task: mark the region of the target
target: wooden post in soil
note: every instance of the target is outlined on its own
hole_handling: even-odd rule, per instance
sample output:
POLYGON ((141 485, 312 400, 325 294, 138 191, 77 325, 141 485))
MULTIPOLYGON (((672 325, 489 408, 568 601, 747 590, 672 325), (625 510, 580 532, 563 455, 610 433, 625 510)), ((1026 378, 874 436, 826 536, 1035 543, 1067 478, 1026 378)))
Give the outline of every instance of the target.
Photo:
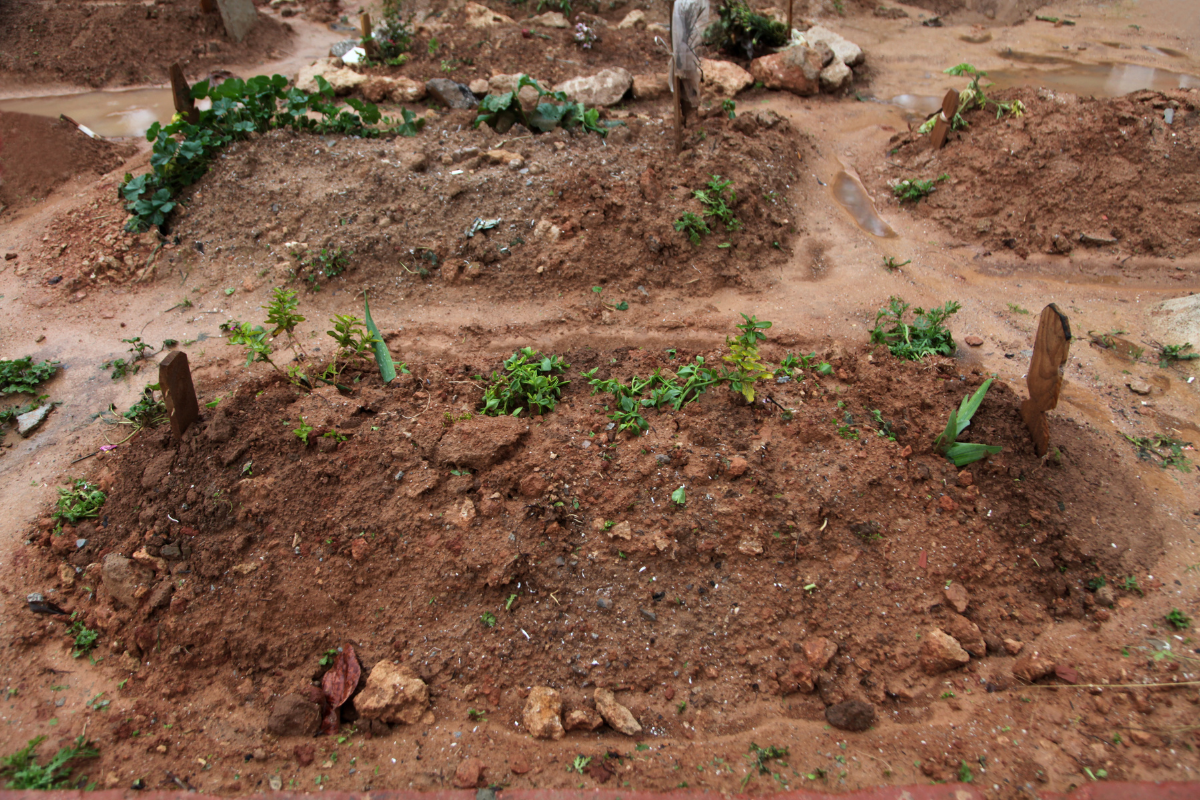
POLYGON ((1063 378, 1063 370, 1068 358, 1071 335, 1069 319, 1052 303, 1045 307, 1041 313, 1030 365, 1027 374, 1028 399, 1021 404, 1020 412, 1028 428, 1038 456, 1043 456, 1048 452, 1050 436, 1046 412, 1056 407, 1060 395, 1063 378))
POLYGON ((368 12, 364 12, 360 17, 360 25, 362 41, 362 45, 367 54, 367 56, 373 58, 378 56, 379 52, 378 46, 373 38, 371 18, 368 12))
POLYGON ((789 40, 792 34, 793 18, 793 6, 794 0, 788 0, 787 21, 787 28, 789 40))
POLYGON ((944 145, 952 126, 952 119, 958 108, 959 94, 951 88, 944 97, 941 110, 930 136, 931 145, 934 150, 938 150, 944 145))
POLYGON ((199 121, 199 112, 190 93, 190 88, 179 64, 175 62, 169 69, 173 99, 175 111, 185 118, 189 124, 196 125, 199 121))
POLYGON ((681 82, 676 74, 677 59, 674 49, 675 38, 674 21, 675 0, 671 0, 669 10, 671 25, 669 34, 671 42, 671 62, 668 74, 672 96, 674 125, 675 129, 675 154, 681 153, 683 140, 683 117, 681 101, 681 82))
POLYGON ((199 416, 198 403, 186 353, 177 350, 170 353, 161 363, 159 369, 159 380, 173 435, 177 440, 181 440, 183 434, 199 416))

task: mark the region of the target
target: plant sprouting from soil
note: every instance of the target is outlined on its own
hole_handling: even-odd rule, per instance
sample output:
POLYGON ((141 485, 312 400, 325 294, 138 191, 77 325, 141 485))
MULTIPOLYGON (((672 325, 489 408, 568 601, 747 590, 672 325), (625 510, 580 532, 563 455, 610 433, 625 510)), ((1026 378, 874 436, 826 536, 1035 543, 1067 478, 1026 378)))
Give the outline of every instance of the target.
POLYGON ((1143 460, 1156 462, 1161 467, 1165 469, 1173 467, 1182 472, 1189 472, 1193 462, 1183 454, 1184 447, 1191 450, 1193 445, 1180 439, 1163 434, 1154 434, 1144 437, 1134 437, 1126 434, 1125 438, 1138 448, 1138 457, 1143 460))
POLYGON ((875 326, 870 332, 870 339, 873 344, 885 344, 893 355, 901 359, 917 361, 931 355, 951 356, 955 351, 955 346, 951 333, 942 323, 961 309, 961 305, 954 301, 946 302, 943 306, 925 311, 921 306, 913 310, 914 318, 910 324, 903 319, 911 306, 900 297, 889 297, 889 304, 878 311, 875 320, 875 326))
POLYGON ((481 614, 480 619, 481 622, 485 627, 492 628, 496 625, 496 618, 493 613, 485 611, 481 614))
POLYGON ((978 461, 989 455, 1001 452, 1001 447, 992 445, 956 442, 957 437, 969 425, 972 418, 977 411, 993 380, 988 378, 974 394, 963 398, 959 408, 951 411, 946 427, 934 442, 934 448, 959 467, 978 461))
POLYGON ((276 337, 285 332, 290 342, 295 340, 294 332, 299 323, 305 321, 305 317, 297 313, 298 301, 295 292, 277 286, 273 291, 272 300, 268 305, 263 307, 267 310, 267 324, 273 328, 271 336, 276 337))
POLYGON ((1006 101, 998 101, 986 96, 986 89, 995 84, 981 85, 980 81, 988 74, 984 71, 978 70, 970 63, 961 63, 943 71, 947 74, 957 76, 970 76, 971 80, 967 88, 960 92, 958 107, 951 121, 952 127, 957 130, 966 128, 968 124, 961 114, 974 108, 986 109, 990 106, 996 107, 996 118, 999 119, 1006 114, 1011 114, 1015 117, 1023 116, 1026 107, 1020 100, 1006 101))
POLYGON ((702 217, 693 212, 683 212, 681 217, 673 223, 674 229, 685 234, 693 245, 699 245, 703 235, 707 235, 712 232, 702 217))
POLYGON ((307 446, 310 443, 308 437, 314 429, 313 426, 307 424, 302 416, 299 419, 299 424, 296 428, 292 430, 293 434, 302 441, 303 444, 307 446))
POLYGON ((682 485, 672 492, 670 496, 672 502, 681 507, 686 505, 686 494, 685 487, 682 485))
POLYGON ((75 620, 73 624, 68 630, 68 634, 74 637, 72 657, 77 659, 89 654, 93 650, 99 639, 99 632, 88 628, 84 625, 82 620, 75 620))
POLYGON ((326 332, 338 346, 338 356, 345 358, 354 358, 372 353, 375 339, 367 329, 364 320, 350 315, 336 315, 329 321, 334 324, 334 329, 326 332))
POLYGON ((899 263, 894 256, 883 256, 883 266, 890 272, 894 272, 911 263, 911 259, 899 263))
POLYGON ((0 395, 17 394, 36 394, 38 386, 54 376, 59 362, 46 360, 35 364, 31 355, 23 358, 11 360, 0 360, 0 395))
POLYGON ((1186 614, 1177 608, 1173 608, 1164 618, 1166 622, 1178 631, 1186 630, 1191 627, 1192 621, 1186 614))
POLYGON ((99 757, 99 752, 88 743, 81 734, 75 740, 73 745, 61 748, 55 756, 45 765, 39 764, 36 755, 36 749, 47 737, 39 736, 30 740, 24 748, 0 760, 0 775, 9 779, 5 785, 7 789, 40 791, 75 788, 69 780, 74 767, 73 761, 99 757))
POLYGON ((693 196, 701 202, 705 209, 704 216, 714 218, 722 224, 727 232, 734 232, 743 227, 741 223, 734 215, 731 207, 737 204, 737 192, 732 187, 732 180, 723 179, 718 175, 712 174, 704 190, 693 190, 693 196))
POLYGON ((1191 343, 1166 345, 1159 347, 1159 367, 1164 369, 1179 361, 1187 361, 1200 359, 1200 352, 1189 352, 1193 347, 1191 343))
POLYGON ((570 382, 558 377, 571 366, 555 355, 544 356, 531 348, 526 347, 516 353, 504 362, 502 373, 492 372, 491 384, 485 389, 481 413, 490 416, 510 415, 515 417, 527 410, 533 415, 542 414, 555 408, 561 396, 562 387, 570 382))
POLYGON ((891 184, 893 193, 902 203, 908 202, 915 203, 928 196, 936 190, 936 184, 950 178, 947 174, 943 174, 932 180, 910 179, 899 179, 891 184))
POLYGON ((402 0, 384 0, 382 7, 382 19, 371 33, 381 58, 388 62, 398 59, 409 50, 413 39, 412 16, 402 17, 402 0))
POLYGON ((787 757, 790 750, 786 747, 771 746, 764 748, 751 741, 747 758, 750 762, 751 771, 742 781, 743 787, 756 773, 764 775, 770 774, 770 761, 778 761, 780 766, 788 766, 782 759, 787 757))
POLYGON ((329 648, 319 659, 319 666, 327 667, 331 665, 338 654, 337 648, 329 648))
POLYGON ((600 124, 598 109, 588 109, 580 102, 570 101, 564 92, 547 92, 536 81, 526 75, 521 75, 515 88, 509 92, 498 94, 490 94, 480 102, 479 113, 474 122, 474 128, 485 122, 498 133, 504 134, 517 122, 536 134, 549 132, 558 127, 569 129, 579 126, 585 131, 597 133, 603 137, 607 135, 608 128, 600 124), (538 92, 538 100, 534 110, 526 112, 517 94, 525 86, 531 86, 538 92))
POLYGON ((741 393, 749 404, 755 401, 755 382, 771 379, 775 373, 762 361, 757 344, 767 337, 762 331, 771 327, 772 323, 768 321, 760 321, 754 316, 748 316, 742 313, 743 322, 737 326, 742 334, 732 339, 726 339, 730 352, 722 358, 735 368, 726 375, 732 389, 741 393))
POLYGON ((104 504, 108 496, 97 486, 83 479, 73 479, 71 489, 58 489, 59 494, 53 518, 67 523, 74 524, 82 520, 98 517, 100 509, 104 504))
POLYGON ((974 779, 973 773, 970 767, 966 761, 962 759, 958 773, 958 778, 961 783, 972 783, 974 779))
POLYGON ((731 120, 736 118, 736 101, 727 98, 722 100, 721 104, 722 110, 727 116, 731 120))
POLYGON ((136 426, 140 428, 147 427, 154 428, 167 420, 167 410, 164 402, 156 398, 154 393, 161 390, 160 383, 146 385, 138 401, 129 408, 122 416, 136 426))
POLYGON ((730 54, 749 59, 775 48, 783 47, 789 41, 791 34, 786 24, 753 11, 743 0, 725 0, 718 8, 718 19, 705 32, 704 39, 707 44, 718 46, 730 54))

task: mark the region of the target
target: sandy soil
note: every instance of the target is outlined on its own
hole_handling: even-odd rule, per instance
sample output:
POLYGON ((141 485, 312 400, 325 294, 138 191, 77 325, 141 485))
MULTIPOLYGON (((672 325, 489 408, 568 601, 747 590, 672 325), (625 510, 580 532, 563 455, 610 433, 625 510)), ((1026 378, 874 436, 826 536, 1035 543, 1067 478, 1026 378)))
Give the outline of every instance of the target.
MULTIPOLYGON (((976 787, 999 798, 1084 784, 1092 778, 1195 780, 1195 630, 1168 631, 1162 617, 1175 607, 1197 618, 1197 473, 1159 469, 1123 437, 1160 433, 1200 441, 1194 362, 1161 369, 1154 358, 1158 302, 1196 291, 1198 260, 1152 190, 1137 199, 1162 240, 1051 252, 1031 235, 1023 253, 975 235, 979 203, 1007 204, 977 177, 987 154, 1046 124, 1066 144, 1066 124, 1029 93, 1030 117, 1018 128, 980 120, 921 169, 958 180, 912 210, 887 201, 887 181, 909 173, 904 109, 882 103, 753 92, 738 97, 739 114, 776 113, 783 121, 747 135, 715 115, 696 127, 686 156, 675 161, 657 135, 666 104, 632 104, 623 142, 573 137, 509 143, 545 172, 527 176, 471 159, 501 140, 449 114, 411 141, 316 141, 302 151, 275 135, 238 146, 201 182, 151 265, 154 236, 120 236, 119 173, 79 176, 34 205, 5 212, 0 280, 3 355, 61 359, 67 368, 47 388, 62 404, 30 440, 9 431, 0 450, 4 644, 13 664, 0 749, 8 753, 39 733, 63 742, 85 729, 103 755, 87 772, 107 785, 187 786, 231 795, 269 788, 440 788, 471 778, 513 786, 698 788, 763 792, 809 784, 834 788, 972 777, 976 787), (328 354, 327 318, 358 312, 365 289, 391 349, 412 371, 385 389, 371 370, 350 364, 355 391, 302 393, 260 366, 248 370, 217 329, 227 317, 261 321, 259 307, 295 264, 286 242, 354 248, 350 270, 309 292, 300 269, 301 339, 316 360, 328 354), (766 358, 814 351, 836 371, 771 387, 795 418, 716 389, 677 415, 649 412, 647 437, 615 436, 579 370, 627 379, 701 355, 717 362, 740 311, 773 321, 766 358), (343 708, 343 738, 268 735, 267 716, 286 694, 320 701, 321 654, 352 643, 364 669, 397 660, 430 685, 432 721, 380 727, 343 708), (183 342, 197 379, 205 420, 181 445, 152 430, 105 454, 91 454, 125 434, 93 417, 111 402, 126 409, 155 370, 115 383, 101 367, 131 336, 183 342), (481 375, 523 345, 566 356, 571 381, 559 409, 506 431, 476 416, 481 375), (1038 311, 1051 301, 1067 312, 1077 336, 1051 429, 1060 459, 1036 459, 1016 417, 1038 311), (909 366, 867 346, 867 331, 890 294, 927 306, 958 299, 956 359, 909 366), (531 740, 521 713, 533 685, 557 687, 569 709, 590 709, 594 687, 610 687, 641 723, 641 735, 575 730, 559 741, 531 740), (736 179, 747 228, 693 247, 668 227, 699 178, 719 168, 736 179), (950 407, 990 374, 998 379, 970 431, 1005 452, 961 473, 930 449, 950 407), (44 521, 58 485, 86 473, 111 489, 104 518, 58 538, 44 521), (92 581, 106 555, 141 550, 160 576, 135 610, 92 581), (827 189, 844 167, 855 168, 897 236, 881 240, 861 231, 827 189), (30 615, 22 598, 43 591, 104 632, 94 660, 74 659, 61 623, 30 615), (922 659, 934 627, 974 636, 984 641, 965 668, 931 675, 922 659), (829 727, 825 710, 849 699, 872 704, 879 720, 862 734, 829 727), (461 237, 482 204, 531 229, 461 237), (1090 343, 1086 332, 1115 332, 1146 352, 1138 359, 1090 343), (751 741, 791 751, 760 774, 746 757, 751 741), (291 432, 303 415, 322 442, 305 448, 291 432), (1026 686, 1033 653, 1059 669, 1026 686), (1115 591, 1112 608, 1087 583, 1101 574, 1115 591), (484 443, 478 456, 451 449, 456 437, 484 443), (892 423, 895 442, 877 434, 872 409, 892 423), (960 613, 946 590, 958 584, 970 597, 960 613), (679 484, 690 499, 679 509, 665 498, 679 484), (532 235, 540 219, 558 228, 558 238, 532 235), (577 755, 604 766, 568 772, 577 755)), ((859 11, 826 20, 866 48, 872 75, 861 96, 936 95, 964 83, 939 71, 965 59, 986 70, 1013 69, 1012 53, 1063 54, 1084 64, 1111 58, 1195 74, 1196 31, 1164 21, 1166 1, 1125 7, 1078 3, 1040 10, 1078 23, 922 27, 919 8, 900 19, 859 11)), ((1161 113, 1151 97, 1078 103, 1081 131, 1142 105, 1161 113)), ((1030 204, 1020 173, 995 185, 1030 204)), ((1081 181, 1104 173, 1106 161, 1079 158, 1081 181)), ((1088 230, 1057 202, 1057 226, 1088 230)))

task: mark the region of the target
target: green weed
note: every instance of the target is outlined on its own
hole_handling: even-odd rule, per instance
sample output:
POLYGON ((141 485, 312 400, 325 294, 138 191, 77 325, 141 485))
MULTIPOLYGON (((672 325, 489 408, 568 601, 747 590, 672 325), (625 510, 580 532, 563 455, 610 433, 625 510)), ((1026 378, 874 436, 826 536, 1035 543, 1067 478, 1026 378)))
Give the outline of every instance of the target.
POLYGON ((957 437, 969 425, 972 418, 977 411, 993 380, 989 377, 974 394, 963 398, 959 408, 951 411, 946 427, 940 435, 935 439, 934 448, 959 467, 981 460, 989 455, 1001 452, 1003 447, 990 445, 956 442, 957 437))
POLYGON ((562 387, 570 382, 558 377, 571 366, 555 355, 546 356, 528 347, 515 353, 505 361, 502 373, 492 372, 491 383, 485 390, 480 411, 487 416, 511 415, 516 417, 527 410, 532 415, 542 414, 555 408, 561 396, 562 387))
POLYGON ((25 747, 15 753, 0 760, 0 774, 11 779, 4 785, 9 789, 22 790, 49 790, 75 788, 69 780, 74 767, 73 761, 98 757, 99 753, 80 734, 72 746, 64 747, 45 765, 38 764, 35 751, 47 737, 40 736, 30 740, 25 747))
POLYGON ((942 323, 961 309, 961 305, 954 301, 947 302, 944 306, 926 311, 918 306, 913 312, 914 316, 912 323, 905 322, 904 317, 910 307, 903 299, 894 296, 889 299, 889 304, 877 312, 874 327, 870 332, 870 341, 875 344, 885 344, 894 356, 907 360, 917 361, 931 355, 951 356, 956 350, 951 333, 942 323))
POLYGON ((0 360, 0 395, 19 394, 36 394, 39 386, 53 377, 60 362, 47 360, 35 364, 31 355, 19 359, 9 360, 0 360))
POLYGON ((99 632, 86 627, 81 620, 75 620, 73 624, 68 630, 68 634, 74 636, 74 648, 72 654, 72 658, 79 658, 89 654, 93 650, 99 639, 99 632))
POLYGON ((560 127, 568 130, 577 127, 586 132, 593 132, 605 137, 609 129, 600 123, 598 109, 588 109, 580 102, 570 101, 564 92, 551 92, 543 89, 537 81, 526 75, 521 75, 514 90, 500 94, 490 94, 481 101, 473 127, 478 128, 480 124, 486 123, 498 133, 504 134, 515 124, 519 123, 535 134, 545 133, 560 127), (539 95, 535 108, 527 113, 517 95, 524 86, 532 86, 539 95))
POLYGON ((704 42, 719 47, 731 54, 751 60, 769 50, 785 46, 791 35, 786 24, 756 12, 743 0, 729 0, 717 6, 718 18, 704 33, 704 42))
POLYGON ((1183 455, 1183 448, 1192 446, 1188 442, 1163 434, 1154 434, 1144 437, 1134 437, 1126 434, 1125 438, 1138 448, 1138 457, 1143 460, 1158 463, 1160 467, 1165 469, 1173 467, 1184 473, 1190 472, 1193 461, 1183 455))
POLYGON ((894 272, 911 263, 911 259, 901 262, 897 262, 893 256, 883 256, 884 267, 890 272, 894 272))
POLYGON ((299 423, 298 427, 292 430, 293 434, 307 446, 309 442, 308 437, 314 429, 313 426, 307 424, 302 416, 299 419, 299 423))
POLYGON ((1173 608, 1165 617, 1166 622, 1177 630, 1181 631, 1186 630, 1191 627, 1192 621, 1186 614, 1177 608, 1173 608))
POLYGON ((99 511, 106 501, 106 495, 98 486, 82 479, 74 479, 70 489, 58 489, 59 494, 53 518, 67 523, 74 524, 84 519, 95 518, 99 516, 99 511))
POLYGON ((1182 344, 1164 345, 1159 348, 1159 367, 1164 369, 1179 361, 1187 361, 1200 359, 1200 353, 1196 352, 1187 352, 1193 348, 1191 342, 1182 344))
POLYGON ((908 179, 900 179, 892 185, 893 194, 903 203, 908 202, 915 203, 928 196, 936 190, 936 184, 950 178, 945 173, 932 180, 908 179))
POLYGON ((484 626, 491 628, 495 626, 496 619, 493 613, 484 611, 481 615, 480 620, 484 626))
POLYGON ((676 220, 673 224, 675 230, 684 233, 692 244, 696 245, 700 244, 702 236, 707 235, 712 232, 702 217, 692 212, 684 212, 679 220, 676 220))

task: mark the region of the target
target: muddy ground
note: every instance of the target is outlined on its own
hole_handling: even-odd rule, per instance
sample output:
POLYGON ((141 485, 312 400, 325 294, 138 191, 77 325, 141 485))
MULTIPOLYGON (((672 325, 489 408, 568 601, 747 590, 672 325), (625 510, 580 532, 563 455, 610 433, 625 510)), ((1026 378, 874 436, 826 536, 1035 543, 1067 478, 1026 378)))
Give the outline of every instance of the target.
POLYGON ((1011 51, 1096 55, 1098 40, 1128 42, 1131 59, 1186 72, 1192 61, 1146 52, 1139 43, 1185 52, 1194 34, 1155 22, 1155 3, 1120 12, 1086 3, 1061 9, 1077 26, 989 23, 986 49, 970 19, 938 28, 868 8, 808 10, 866 47, 871 78, 859 97, 802 99, 754 89, 739 96, 736 121, 714 112, 692 124, 682 156, 671 153, 670 107, 660 99, 607 110, 614 134, 518 137, 471 129, 469 112, 434 114, 416 138, 361 140, 274 133, 231 147, 189 194, 165 237, 125 234, 115 190, 124 171, 145 169, 145 152, 99 177, 87 171, 2 218, 3 355, 61 359, 66 368, 46 388, 61 404, 30 440, 8 430, 0 455, 4 475, 3 632, 10 672, 2 752, 44 733, 53 747, 85 731, 102 753, 85 771, 106 787, 191 788, 231 795, 274 788, 447 788, 455 785, 768 791, 966 780, 991 797, 1031 796, 1108 779, 1195 779, 1195 628, 1171 629, 1168 611, 1197 616, 1197 470, 1166 469, 1125 435, 1198 441, 1195 361, 1159 367, 1165 319, 1184 332, 1198 265, 1189 206, 1162 200, 1195 189, 1161 161, 1193 159, 1195 89, 1097 99, 1013 88, 1030 111, 1018 122, 978 116, 932 159, 901 108, 876 101, 906 92, 934 96, 963 84, 913 55, 913 44, 996 71, 1011 51), (582 372, 622 379, 723 357, 741 312, 774 321, 762 352, 773 368, 788 354, 815 354, 811 366, 765 386, 753 405, 722 385, 677 412, 646 411, 647 435, 616 432, 582 372), (332 314, 361 314, 364 291, 393 354, 409 371, 385 387, 369 360, 343 362, 342 385, 309 392, 225 343, 218 325, 231 317, 260 324, 273 287, 298 291, 305 369, 328 363, 332 314), (350 645, 363 671, 391 661, 428 684, 430 703, 410 725, 371 722, 349 701, 332 736, 267 725, 272 712, 321 702, 322 656, 350 645), (101 362, 123 356, 133 335, 189 353, 203 417, 180 442, 162 426, 135 434, 95 416, 110 403, 125 410, 156 375, 153 358, 119 382, 101 362), (1048 459, 1034 455, 1018 413, 1037 314, 1051 300, 1070 316, 1075 335, 1048 459), (525 345, 566 358, 570 383, 553 412, 507 420, 478 414, 485 376, 525 345), (869 344, 867 331, 890 294, 928 306, 957 299, 955 356, 908 364, 869 344), (594 719, 595 689, 611 688, 642 731, 576 728, 559 740, 532 739, 523 709, 533 686, 553 686, 579 719, 594 719), (672 226, 711 174, 732 179, 742 228, 690 243, 672 226), (965 436, 1004 451, 960 470, 931 450, 951 408, 993 374, 997 379, 965 436), (99 518, 56 534, 49 517, 56 488, 81 475, 100 482, 109 498, 99 518), (897 236, 878 239, 860 230, 828 192, 841 169, 854 168, 897 236), (92 655, 74 658, 66 623, 30 614, 24 596, 37 590, 102 634, 92 655), (888 201, 890 180, 951 174, 928 199, 912 207, 888 201), (346 271, 313 280, 305 256, 342 247, 346 271), (941 672, 940 630, 966 645, 965 664, 941 672), (756 767, 750 743, 790 752, 756 767), (1142 177, 1114 176, 1108 145, 1142 177), (1099 213, 1113 243, 1085 244, 1099 213), (125 577, 103 566, 112 556, 136 559, 125 577), (1007 210, 1038 219, 1034 228, 1007 223, 1007 210), (467 239, 475 218, 502 220, 467 239))

